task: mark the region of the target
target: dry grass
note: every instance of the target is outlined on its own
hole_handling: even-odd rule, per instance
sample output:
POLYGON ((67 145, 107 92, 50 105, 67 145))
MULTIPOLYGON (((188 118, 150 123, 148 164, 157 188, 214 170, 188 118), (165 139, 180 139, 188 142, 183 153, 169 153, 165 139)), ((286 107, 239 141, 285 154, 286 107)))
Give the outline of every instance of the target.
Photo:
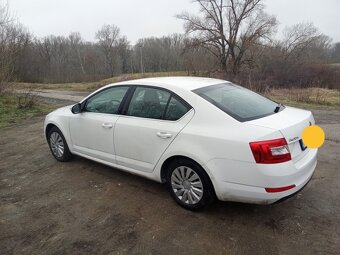
POLYGON ((316 105, 335 106, 340 106, 340 91, 336 90, 327 89, 321 88, 306 88, 304 89, 273 89, 266 94, 266 95, 274 100, 287 104, 292 104, 299 103, 316 105))
POLYGON ((184 71, 179 71, 177 72, 162 72, 146 73, 142 74, 138 73, 134 74, 126 74, 114 77, 97 82, 81 83, 58 83, 54 84, 34 83, 16 83, 12 84, 12 88, 17 89, 53 89, 62 90, 85 91, 93 91, 103 86, 108 84, 113 83, 129 80, 144 78, 154 77, 177 76, 186 76, 189 74, 184 71))
POLYGON ((35 90, 44 89, 63 90, 84 91, 90 91, 91 89, 90 90, 91 83, 56 83, 52 84, 40 83, 25 83, 19 82, 17 83, 13 83, 11 86, 12 89, 18 89, 31 90, 29 89, 35 90))
MULTIPOLYGON (((272 89, 265 92, 265 95, 275 100, 288 105, 300 105, 302 104, 320 106, 340 106, 340 90, 335 90, 319 88, 307 88, 305 89, 272 89)), ((140 74, 126 74, 114 77, 97 82, 83 83, 69 83, 53 84, 31 83, 16 83, 12 84, 12 88, 17 89, 51 89, 62 90, 85 91, 93 91, 105 85, 112 83, 128 80, 138 79, 141 78, 169 76, 189 76, 187 72, 182 71, 180 72, 160 72, 140 74)), ((204 73, 197 75, 206 76, 204 73)))
POLYGON ((331 67, 338 67, 336 68, 340 67, 340 63, 333 63, 328 65, 331 67))

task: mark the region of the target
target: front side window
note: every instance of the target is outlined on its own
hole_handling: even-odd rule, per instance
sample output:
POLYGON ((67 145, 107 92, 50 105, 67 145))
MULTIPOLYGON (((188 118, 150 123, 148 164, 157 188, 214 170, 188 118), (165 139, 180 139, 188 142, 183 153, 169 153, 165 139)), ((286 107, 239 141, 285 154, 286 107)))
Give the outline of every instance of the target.
POLYGON ((121 103, 129 87, 126 86, 122 87, 124 86, 120 87, 113 87, 102 91, 88 99, 84 110, 88 112, 104 113, 113 114, 117 114, 121 103))
POLYGON ((269 99, 249 90, 239 86, 229 83, 223 83, 225 84, 220 84, 201 88, 193 91, 222 110, 231 116, 238 120, 242 122, 256 119, 274 114, 275 108, 277 107, 277 103, 274 102, 269 99))
POLYGON ((127 113, 127 115, 131 116, 147 118, 158 119, 162 119, 170 97, 170 93, 166 91, 158 89, 147 87, 137 87, 131 100, 127 113))

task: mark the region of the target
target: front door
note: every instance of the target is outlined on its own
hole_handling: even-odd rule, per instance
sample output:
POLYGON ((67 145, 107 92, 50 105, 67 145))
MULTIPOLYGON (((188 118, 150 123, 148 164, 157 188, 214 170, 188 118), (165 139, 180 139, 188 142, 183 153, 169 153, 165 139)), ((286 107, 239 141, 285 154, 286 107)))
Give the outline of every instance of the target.
POLYGON ((121 103, 129 87, 127 86, 120 86, 118 87, 112 87, 99 92, 88 99, 85 104, 83 111, 79 114, 73 115, 70 120, 70 130, 73 147, 75 152, 77 152, 99 159, 113 163, 115 163, 114 136, 114 131, 115 125, 119 117, 117 114, 120 108, 121 103))

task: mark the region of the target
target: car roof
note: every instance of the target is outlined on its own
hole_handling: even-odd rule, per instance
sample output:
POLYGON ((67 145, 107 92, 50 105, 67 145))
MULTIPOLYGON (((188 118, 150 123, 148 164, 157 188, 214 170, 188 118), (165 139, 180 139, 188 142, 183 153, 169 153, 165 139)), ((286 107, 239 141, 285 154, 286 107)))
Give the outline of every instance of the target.
POLYGON ((136 85, 152 85, 163 88, 178 87, 176 88, 184 89, 190 91, 203 87, 229 82, 227 81, 218 79, 198 77, 183 77, 178 76, 174 77, 157 77, 140 79, 121 82, 114 84, 115 85, 121 85, 125 84, 136 85))

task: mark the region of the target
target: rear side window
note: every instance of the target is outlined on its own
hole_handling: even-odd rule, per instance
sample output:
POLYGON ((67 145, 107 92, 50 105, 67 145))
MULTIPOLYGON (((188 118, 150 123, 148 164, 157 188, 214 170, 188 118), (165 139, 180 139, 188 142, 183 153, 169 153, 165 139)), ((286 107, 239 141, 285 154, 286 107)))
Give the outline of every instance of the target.
POLYGON ((158 119, 162 119, 165 110, 167 106, 168 101, 171 96, 169 92, 162 90, 153 88, 145 87, 137 87, 131 100, 128 110, 127 115, 132 116, 147 118, 158 119))
POLYGON ((162 119, 174 121, 179 119, 188 112, 192 108, 186 102, 175 95, 169 91, 150 87, 137 87, 133 95, 128 108, 127 113, 128 116, 132 116, 145 118, 156 119, 162 119))
POLYGON ((165 114, 165 119, 174 121, 179 119, 188 112, 189 108, 174 97, 171 97, 170 101, 169 102, 167 110, 165 114))
POLYGON ((274 114, 274 111, 277 105, 277 104, 269 99, 249 90, 239 86, 229 83, 225 83, 201 88, 194 91, 196 93, 222 110, 234 118, 242 122, 256 119, 274 114))

